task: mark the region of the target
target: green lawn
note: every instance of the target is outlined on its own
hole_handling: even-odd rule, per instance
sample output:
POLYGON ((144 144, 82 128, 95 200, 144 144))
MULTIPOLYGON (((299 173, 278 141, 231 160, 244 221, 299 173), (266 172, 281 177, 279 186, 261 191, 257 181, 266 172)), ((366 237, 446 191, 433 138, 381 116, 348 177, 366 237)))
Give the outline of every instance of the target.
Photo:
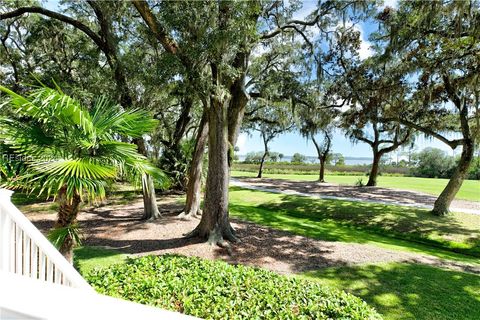
POLYGON ((116 250, 97 247, 86 246, 84 247, 79 247, 74 250, 74 266, 80 273, 84 275, 90 272, 96 268, 104 268, 116 264, 124 263, 127 259, 127 255, 123 254, 116 250))
POLYGON ((230 187, 230 212, 232 216, 275 228, 289 231, 301 235, 322 240, 367 243, 400 250, 405 250, 429 254, 445 258, 476 262, 480 256, 480 215, 458 213, 445 217, 437 217, 430 214, 427 210, 369 203, 319 199, 248 190, 237 187, 230 187), (454 253, 459 252, 475 256, 471 257, 454 253))
POLYGON ((425 265, 411 264, 390 263, 388 264, 365 265, 359 266, 327 268, 305 273, 306 278, 316 279, 323 284, 347 291, 361 298, 374 307, 388 320, 406 319, 431 320, 476 320, 480 318, 480 276, 472 274, 442 269, 425 265))
MULTIPOLYGON (((422 192, 434 195, 439 195, 448 182, 448 179, 438 179, 394 176, 380 176, 378 179, 378 186, 382 187, 409 190, 422 192)), ((470 200, 475 201, 480 201, 480 181, 476 180, 465 180, 456 197, 458 199, 470 200)), ((328 182, 349 185, 353 185, 361 178, 365 184, 368 180, 368 177, 359 175, 358 176, 338 175, 330 175, 326 174, 326 181, 328 182)), ((315 181, 318 179, 318 175, 295 174, 263 174, 265 178, 283 179, 287 180, 306 181, 315 181)), ((257 173, 240 171, 232 171, 232 177, 239 177, 243 176, 248 177, 255 177, 257 173)))

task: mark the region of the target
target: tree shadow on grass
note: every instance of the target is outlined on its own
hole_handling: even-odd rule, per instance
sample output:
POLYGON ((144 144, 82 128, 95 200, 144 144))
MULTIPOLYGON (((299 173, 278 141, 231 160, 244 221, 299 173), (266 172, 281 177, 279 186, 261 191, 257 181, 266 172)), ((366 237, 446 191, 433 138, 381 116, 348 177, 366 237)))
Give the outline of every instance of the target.
POLYGON ((308 272, 305 276, 317 279, 324 283, 347 291, 361 298, 374 307, 388 319, 407 319, 444 320, 451 319, 478 320, 480 313, 480 276, 418 264, 406 264, 393 263, 387 264, 332 268, 308 272))
MULTIPOLYGON (((471 255, 480 256, 480 226, 467 226, 453 216, 439 217, 431 215, 427 210, 363 202, 357 202, 336 200, 314 199, 306 197, 287 195, 274 195, 260 191, 248 190, 248 192, 269 194, 264 201, 254 206, 243 207, 236 202, 232 203, 230 207, 242 217, 249 219, 249 215, 254 218, 262 220, 272 226, 273 221, 266 221, 270 219, 278 219, 277 215, 287 221, 294 229, 303 227, 297 224, 302 223, 321 228, 321 224, 326 224, 325 228, 327 232, 323 233, 323 240, 338 240, 338 232, 329 230, 328 225, 329 221, 347 228, 352 228, 391 237, 425 243, 453 251, 471 255), (263 212, 264 217, 254 214, 259 211, 263 212), (330 232, 334 233, 333 238, 328 236, 330 232)), ((231 191, 244 191, 246 190, 232 186, 231 191)), ((340 239, 346 241, 349 235, 341 235, 340 239)))

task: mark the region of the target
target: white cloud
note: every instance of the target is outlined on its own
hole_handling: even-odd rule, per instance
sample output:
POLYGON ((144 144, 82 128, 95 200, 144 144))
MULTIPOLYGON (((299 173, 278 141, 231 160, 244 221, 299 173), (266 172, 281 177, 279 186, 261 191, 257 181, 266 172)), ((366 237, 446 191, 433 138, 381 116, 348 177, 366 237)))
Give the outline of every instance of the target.
POLYGON ((353 26, 356 31, 360 32, 360 39, 361 43, 360 44, 359 55, 362 60, 366 59, 374 54, 374 52, 369 41, 367 40, 366 39, 365 33, 363 29, 360 25, 356 24, 358 25, 353 26))
POLYGON ((251 56, 256 58, 261 56, 267 52, 268 52, 268 46, 267 46, 262 43, 258 43, 253 49, 251 53, 251 56))
POLYGON ((398 0, 384 0, 384 4, 383 7, 388 7, 386 6, 393 8, 397 8, 398 6, 398 0))
MULTIPOLYGON (((367 40, 367 36, 365 36, 365 33, 361 25, 357 24, 353 25, 352 22, 348 21, 346 22, 345 23, 345 27, 348 28, 353 26, 354 30, 359 32, 360 34, 360 46, 359 53, 360 59, 364 60, 365 59, 373 55, 375 53, 374 52, 369 41, 367 40)), ((343 23, 341 23, 336 27, 343 26, 343 23)))
POLYGON ((315 1, 304 1, 301 8, 295 12, 293 14, 292 18, 298 20, 304 20, 308 15, 312 13, 315 9, 317 5, 315 1))

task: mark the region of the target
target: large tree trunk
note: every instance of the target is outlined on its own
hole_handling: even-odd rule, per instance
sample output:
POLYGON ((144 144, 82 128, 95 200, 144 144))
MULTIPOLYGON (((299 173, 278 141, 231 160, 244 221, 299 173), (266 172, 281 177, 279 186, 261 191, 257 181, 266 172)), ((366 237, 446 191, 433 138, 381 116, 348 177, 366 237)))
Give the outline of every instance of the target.
POLYGON ((236 143, 239 134, 245 111, 249 98, 245 88, 246 69, 247 71, 249 53, 243 52, 237 53, 237 55, 233 64, 234 67, 242 71, 240 77, 236 79, 230 87, 231 99, 228 111, 228 141, 232 146, 231 151, 236 143))
MULTIPOLYGON (((55 229, 64 228, 69 228, 74 226, 77 222, 77 218, 79 210, 79 206, 81 201, 80 196, 77 192, 75 192, 72 200, 68 201, 66 194, 67 187, 63 186, 59 191, 57 198, 59 204, 59 208, 57 216, 57 220, 54 227, 55 229)), ((73 249, 75 245, 75 239, 68 235, 60 246, 59 250, 62 255, 71 263, 73 263, 73 249)))
POLYGON ((257 178, 262 178, 263 168, 265 160, 268 155, 268 143, 267 138, 266 138, 264 133, 262 131, 262 136, 264 144, 264 153, 261 159, 261 160, 258 173, 257 176, 257 178))
POLYGON ((164 147, 164 152, 160 159, 160 165, 162 169, 169 174, 173 181, 171 188, 184 191, 186 189, 187 175, 189 173, 184 170, 185 156, 182 152, 181 147, 181 141, 185 134, 191 119, 190 113, 194 102, 193 96, 187 95, 182 101, 180 115, 175 124, 175 129, 171 137, 167 141, 163 141, 164 147))
POLYGON ((266 152, 265 152, 262 157, 261 160, 258 173, 257 176, 257 178, 262 178, 264 164, 266 157, 268 153, 266 152))
POLYGON ((199 130, 197 134, 195 146, 192 159, 189 170, 189 174, 187 188, 186 203, 185 210, 179 217, 188 219, 201 214, 200 206, 201 198, 201 183, 203 163, 204 154, 208 136, 208 120, 206 112, 204 112, 200 124, 199 130))
POLYGON ((199 225, 187 236, 198 236, 208 240, 210 244, 217 244, 221 246, 226 246, 225 240, 233 241, 237 241, 229 221, 228 202, 228 187, 229 177, 228 154, 229 150, 227 116, 227 110, 228 102, 223 101, 220 97, 212 97, 210 109, 208 109, 209 125, 208 155, 209 157, 204 206, 202 217, 199 225))
POLYGON ((325 169, 326 157, 324 156, 325 157, 321 157, 320 161, 319 178, 319 182, 324 183, 325 181, 324 177, 325 169))
POLYGON ((371 170, 369 176, 368 182, 367 182, 366 186, 376 186, 377 184, 377 178, 379 170, 379 165, 381 157, 381 155, 378 151, 374 149, 373 154, 373 160, 371 170))
POLYGON ((151 176, 147 174, 143 174, 142 177, 143 200, 144 204, 144 214, 142 218, 144 220, 154 220, 159 218, 162 216, 158 208, 156 201, 156 196, 155 191, 154 182, 151 176))
POLYGON ((317 154, 319 161, 320 166, 319 169, 319 179, 318 181, 322 183, 325 182, 324 179, 324 166, 326 158, 326 154, 325 156, 322 152, 322 149, 315 138, 314 134, 312 132, 311 135, 311 139, 314 144, 315 148, 316 148, 317 154))
POLYGON ((461 156, 458 165, 449 181, 447 185, 437 199, 434 204, 433 208, 432 213, 439 216, 448 214, 450 205, 453 200, 454 200, 455 196, 461 187, 464 180, 468 172, 469 167, 473 159, 474 151, 474 145, 472 140, 467 139, 463 146, 461 156))
MULTIPOLYGON (((144 214, 142 219, 147 220, 154 220, 162 216, 158 208, 156 201, 156 197, 154 185, 154 182, 151 176, 145 173, 142 177, 142 190, 144 206, 144 214)), ((133 141, 137 146, 138 152, 146 157, 147 157, 147 152, 143 138, 140 138, 133 141)))

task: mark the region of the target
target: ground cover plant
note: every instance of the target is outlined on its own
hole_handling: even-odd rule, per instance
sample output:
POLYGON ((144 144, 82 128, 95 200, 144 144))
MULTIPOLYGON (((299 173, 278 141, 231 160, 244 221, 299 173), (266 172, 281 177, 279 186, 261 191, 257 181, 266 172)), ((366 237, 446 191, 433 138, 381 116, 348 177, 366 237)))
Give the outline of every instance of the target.
MULTIPOLYGON (((422 178, 398 176, 384 176, 378 177, 378 187, 401 189, 421 192, 434 195, 438 195, 448 182, 448 179, 422 178)), ((456 199, 460 199, 472 201, 480 201, 480 180, 465 180, 462 186, 456 196, 456 199)), ((327 171, 325 181, 328 183, 334 183, 346 185, 354 185, 360 178, 365 182, 369 179, 364 175, 343 175, 329 174, 327 171)), ((316 174, 298 174, 294 173, 288 174, 272 174, 265 170, 264 178, 280 179, 300 181, 316 181, 318 178, 316 174)), ((255 173, 243 171, 232 171, 232 177, 254 177, 255 173)))
POLYGON ((435 217, 424 209, 407 208, 399 206, 337 200, 315 199, 307 197, 287 195, 258 191, 248 190, 237 187, 231 187, 230 210, 232 215, 239 218, 313 238, 334 241, 359 242, 375 242, 382 245, 389 244, 398 245, 432 254, 441 255, 445 254, 445 250, 480 257, 480 215, 456 213, 452 216, 444 217, 435 217), (400 245, 400 240, 407 240, 400 245), (428 246, 417 246, 422 243, 428 246))
POLYGON ((272 272, 240 265, 235 266, 219 261, 211 261, 172 255, 150 256, 133 259, 124 264, 120 264, 101 269, 96 269, 87 274, 86 278, 95 289, 100 293, 122 298, 141 303, 181 312, 206 319, 331 319, 382 319, 378 313, 358 298, 338 290, 325 287, 316 282, 278 275, 272 272))

